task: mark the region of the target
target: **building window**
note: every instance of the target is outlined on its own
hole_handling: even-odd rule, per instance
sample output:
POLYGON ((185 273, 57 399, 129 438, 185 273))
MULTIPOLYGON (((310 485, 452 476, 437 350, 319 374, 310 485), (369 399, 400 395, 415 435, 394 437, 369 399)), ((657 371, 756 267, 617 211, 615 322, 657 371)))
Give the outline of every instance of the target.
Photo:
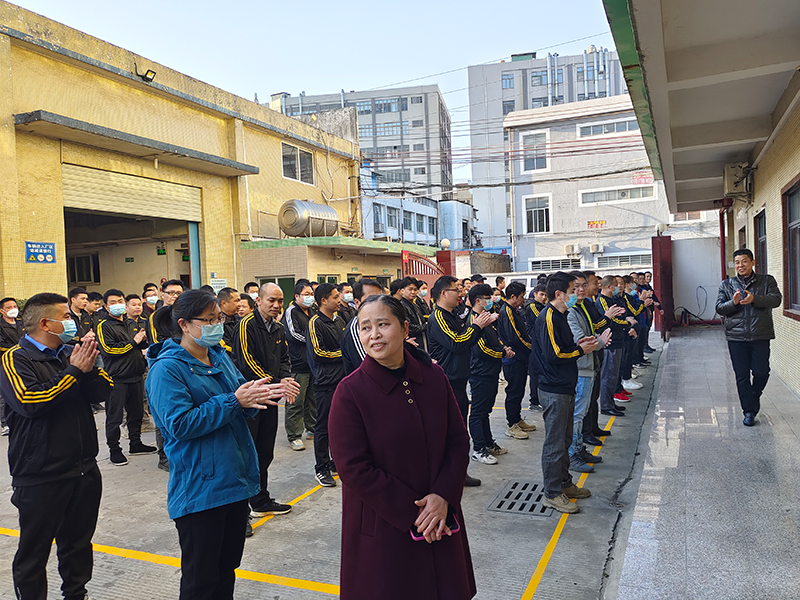
POLYGON ((531 260, 531 271, 544 271, 548 272, 561 270, 565 270, 567 271, 581 268, 581 258, 576 259, 567 258, 563 259, 553 259, 531 260))
POLYGON ((417 167, 415 168, 414 169, 414 175, 425 175, 426 173, 426 168, 424 167, 417 167))
POLYGON ((576 70, 577 81, 584 81, 585 77, 584 69, 582 66, 578 66, 576 70))
POLYGON ((695 220, 700 220, 702 216, 701 211, 692 211, 686 212, 677 213, 673 215, 673 221, 675 222, 695 220))
POLYGON ((403 121, 401 122, 379 123, 375 125, 375 131, 377 136, 387 136, 404 134, 408 133, 408 121, 403 121))
POLYGON ((586 95, 582 93, 579 93, 577 97, 578 101, 582 101, 586 100, 586 95))
POLYGON ((605 91, 601 91, 599 92, 598 93, 598 98, 603 98, 607 97, 607 92, 605 91))
POLYGON ((508 129, 504 129, 503 136, 503 141, 505 142, 509 141, 509 133, 508 129))
POLYGON ((394 112, 398 112, 400 106, 400 102, 399 98, 393 98, 389 99, 379 99, 375 100, 375 113, 380 114, 394 112))
POLYGON ((100 284, 99 263, 99 254, 90 254, 92 255, 73 256, 68 258, 68 275, 70 284, 100 284))
POLYGON ((535 71, 531 73, 531 86, 542 86, 547 85, 548 80, 547 77, 547 70, 541 71, 535 71))
POLYGON ((397 208, 387 207, 387 223, 389 228, 398 229, 398 217, 399 211, 397 208))
POLYGON ((437 222, 436 218, 432 217, 428 217, 428 234, 432 236, 436 236, 437 232, 437 222))
POLYGON ((547 134, 543 132, 522 136, 523 164, 523 171, 529 171, 547 169, 547 161, 546 150, 547 134))
POLYGON ((645 254, 611 254, 597 257, 597 269, 603 269, 633 267, 641 267, 652 266, 652 254, 647 253, 645 254))
POLYGON ((409 145, 392 145, 390 146, 380 146, 374 149, 374 156, 381 158, 401 158, 408 155, 409 145))
POLYGON ((373 212, 374 220, 373 218, 374 230, 375 233, 384 233, 385 229, 383 213, 383 206, 379 204, 373 204, 373 212))
POLYGON ((540 108, 549 106, 549 101, 547 97, 536 97, 532 98, 531 107, 534 108, 540 108))
POLYGON ((636 187, 585 192, 581 192, 581 204, 594 204, 606 202, 652 199, 654 198, 654 186, 644 186, 642 187, 636 187))
POLYGON ((563 83, 563 69, 557 69, 556 77, 556 81, 559 85, 563 83))
POLYGON ((411 104, 422 104, 423 100, 423 97, 421 96, 412 96, 411 99, 411 104))
POLYGON ((425 149, 425 144, 423 143, 419 143, 421 144, 414 144, 413 146, 413 150, 416 151, 424 151, 425 149))
POLYGON ((596 99, 596 93, 594 92, 589 92, 587 96, 587 99, 596 99))
POLYGON ((412 123, 412 127, 422 127, 424 124, 424 120, 413 120, 412 123))
POLYGON ((367 115, 372 114, 372 100, 367 100, 361 101, 356 102, 356 106, 358 115, 367 115))
POLYGON ((638 131, 639 130, 638 121, 635 119, 629 120, 618 121, 607 123, 579 126, 579 133, 580 137, 592 137, 596 136, 638 131))
POLYGON ((502 89, 514 89, 514 73, 503 73, 501 79, 502 89))
POLYGON ((564 97, 563 95, 560 95, 553 97, 553 101, 552 104, 554 105, 559 104, 563 104, 564 102, 564 97))
POLYGON ((526 231, 528 234, 550 232, 549 197, 525 197, 526 219, 526 231))
POLYGON ((417 214, 416 219, 416 229, 417 233, 425 233, 425 216, 420 214, 417 214))
POLYGON ((290 179, 298 180, 304 183, 314 185, 314 177, 313 154, 282 142, 283 176, 290 179))
POLYGON ((408 109, 408 99, 407 97, 404 97, 400 98, 400 110, 403 111, 407 111, 408 109))
POLYGON ((505 100, 507 101, 503 101, 502 107, 503 113, 504 116, 515 110, 515 101, 513 100, 505 100))
POLYGON ((766 211, 762 210, 759 214, 755 215, 754 220, 755 248, 756 271, 761 274, 767 274, 767 247, 766 224, 766 211))
POLYGON ((359 138, 373 137, 373 127, 370 123, 369 125, 359 125, 358 130, 359 138))
POLYGON ((405 231, 409 232, 413 231, 412 226, 412 213, 407 211, 403 211, 403 226, 405 231))
POLYGON ((594 66, 593 64, 589 64, 587 68, 587 72, 586 79, 589 80, 593 80, 595 79, 594 72, 594 66))
POLYGON ((378 183, 401 183, 410 181, 410 169, 396 169, 394 170, 385 170, 377 172, 377 179, 378 183))
POLYGON ((784 210, 786 217, 788 244, 788 258, 786 266, 786 284, 789 288, 787 293, 788 307, 795 311, 800 311, 800 185, 796 185, 787 192, 784 210))
POLYGON ((509 219, 511 218, 511 203, 507 201, 506 204, 506 218, 509 219))

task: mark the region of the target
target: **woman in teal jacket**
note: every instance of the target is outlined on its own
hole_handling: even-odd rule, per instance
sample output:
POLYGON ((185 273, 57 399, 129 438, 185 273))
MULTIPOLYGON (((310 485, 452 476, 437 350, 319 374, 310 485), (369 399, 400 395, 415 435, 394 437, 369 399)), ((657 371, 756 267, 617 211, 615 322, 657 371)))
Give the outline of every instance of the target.
POLYGON ((146 383, 148 401, 155 421, 164 436, 164 448, 170 463, 168 510, 178 529, 182 565, 180 600, 190 600, 234 598, 235 569, 240 565, 249 510, 248 499, 259 492, 259 471, 255 447, 245 420, 291 392, 281 384, 268 384, 267 379, 247 383, 219 344, 224 327, 216 297, 204 290, 190 290, 181 295, 171 307, 164 307, 155 313, 156 326, 171 329, 177 337, 150 347, 148 352, 149 372, 146 383))

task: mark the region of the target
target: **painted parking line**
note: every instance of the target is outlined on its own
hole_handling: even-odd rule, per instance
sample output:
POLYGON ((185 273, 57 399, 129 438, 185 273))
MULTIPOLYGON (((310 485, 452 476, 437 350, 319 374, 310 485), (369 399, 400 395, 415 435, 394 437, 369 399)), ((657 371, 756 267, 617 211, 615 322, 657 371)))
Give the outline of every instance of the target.
MULTIPOLYGON (((324 487, 320 485, 318 485, 304 493, 299 496, 288 502, 289 505, 293 506, 324 487)), ((251 524, 253 529, 259 527, 276 516, 278 515, 268 515, 263 517, 251 524)), ((339 479, 338 475, 333 478, 338 481, 339 479)))
MULTIPOLYGON (((532 577, 520 600, 531 600, 535 593, 547 567, 561 535, 567 519, 570 515, 566 513, 562 513, 542 556, 539 561, 532 577)), ((579 478, 576 484, 579 487, 583 487, 589 474, 584 472, 579 478)), ((605 428, 610 429, 614 423, 615 417, 611 416, 606 424, 605 428)), ((595 455, 599 454, 600 446, 596 446, 592 452, 595 455)), ((602 436, 600 441, 605 441, 606 436, 602 436)), ((575 498, 570 501, 575 502, 575 498)))
MULTIPOLYGON (((236 569, 236 578, 266 583, 298 589, 323 593, 338 596, 340 592, 338 585, 324 583, 280 576, 241 569, 236 569)), ((135 550, 120 548, 98 544, 93 544, 94 552, 156 564, 180 568, 181 564, 180 559, 176 557, 156 554, 135 550)), ((0 535, 12 537, 19 537, 19 530, 0 528, 0 535)))

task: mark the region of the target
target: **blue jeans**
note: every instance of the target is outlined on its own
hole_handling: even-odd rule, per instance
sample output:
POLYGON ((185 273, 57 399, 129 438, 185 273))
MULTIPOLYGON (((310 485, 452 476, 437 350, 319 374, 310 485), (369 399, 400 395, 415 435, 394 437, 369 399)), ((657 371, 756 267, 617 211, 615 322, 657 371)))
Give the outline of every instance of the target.
POLYGON ((563 488, 567 488, 573 483, 569 468, 569 456, 568 449, 573 437, 574 394, 566 395, 547 392, 539 389, 539 398, 543 408, 543 414, 545 429, 545 437, 542 449, 542 470, 545 496, 551 499, 560 495, 563 488))
POLYGON ((468 422, 470 435, 473 441, 473 447, 476 451, 493 445, 495 441, 491 433, 489 417, 493 407, 498 391, 498 376, 486 378, 472 376, 469 380, 471 393, 471 404, 468 422))
POLYGON ((583 421, 588 412, 594 383, 594 376, 590 377, 579 377, 576 385, 572 443, 569 449, 569 453, 570 457, 576 454, 583 446, 583 438, 582 431, 583 421))

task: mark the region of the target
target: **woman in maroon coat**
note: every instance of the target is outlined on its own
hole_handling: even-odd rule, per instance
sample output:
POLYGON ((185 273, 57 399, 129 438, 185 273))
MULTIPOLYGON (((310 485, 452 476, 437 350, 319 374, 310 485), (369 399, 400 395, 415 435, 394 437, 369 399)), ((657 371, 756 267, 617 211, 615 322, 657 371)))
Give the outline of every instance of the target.
POLYGON ((443 371, 426 354, 403 348, 409 329, 401 303, 389 296, 374 296, 363 302, 358 313, 360 340, 368 355, 359 368, 340 383, 334 395, 329 418, 330 445, 343 486, 341 600, 467 600, 476 594, 472 564, 460 504, 469 458, 469 439, 452 391, 443 371), (455 526, 456 520, 461 529, 453 533, 447 525, 455 526), (412 536, 425 538, 415 542, 412 536))

